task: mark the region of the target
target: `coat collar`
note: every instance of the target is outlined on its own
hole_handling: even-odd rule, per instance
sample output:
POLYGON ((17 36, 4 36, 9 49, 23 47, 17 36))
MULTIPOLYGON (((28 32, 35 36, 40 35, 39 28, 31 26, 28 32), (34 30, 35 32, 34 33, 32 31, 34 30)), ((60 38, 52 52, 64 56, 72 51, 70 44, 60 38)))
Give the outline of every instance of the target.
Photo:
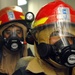
POLYGON ((56 75, 56 73, 52 67, 39 59, 35 57, 34 59, 30 61, 26 69, 27 70, 28 70, 33 73, 37 74, 38 73, 43 73, 47 75, 56 75))

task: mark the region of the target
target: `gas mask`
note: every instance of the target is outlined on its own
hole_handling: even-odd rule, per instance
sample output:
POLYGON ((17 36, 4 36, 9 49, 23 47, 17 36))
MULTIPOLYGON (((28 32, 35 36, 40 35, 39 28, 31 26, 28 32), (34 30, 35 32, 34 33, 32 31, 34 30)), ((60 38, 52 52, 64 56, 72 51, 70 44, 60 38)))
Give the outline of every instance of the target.
POLYGON ((24 42, 23 36, 23 32, 22 28, 21 28, 17 26, 11 25, 13 26, 11 26, 7 28, 3 31, 3 35, 5 43, 4 45, 5 45, 7 49, 13 52, 17 52, 21 50, 23 46, 23 40, 24 42))
POLYGON ((57 63, 64 66, 69 67, 74 67, 75 65, 75 25, 74 27, 75 24, 67 23, 68 24, 64 23, 60 23, 60 25, 56 24, 52 24, 41 26, 35 29, 34 28, 34 32, 36 32, 36 36, 35 34, 36 38, 35 37, 36 40, 36 44, 38 53, 42 59, 47 59, 45 60, 50 59, 51 59, 57 63))

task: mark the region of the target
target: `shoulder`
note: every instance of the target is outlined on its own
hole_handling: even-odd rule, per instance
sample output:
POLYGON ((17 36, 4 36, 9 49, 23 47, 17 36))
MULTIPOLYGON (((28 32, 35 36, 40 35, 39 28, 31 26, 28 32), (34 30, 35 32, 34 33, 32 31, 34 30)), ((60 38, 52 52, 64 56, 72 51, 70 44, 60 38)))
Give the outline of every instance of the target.
POLYGON ((28 57, 23 57, 19 59, 19 62, 18 60, 15 70, 16 71, 12 74, 15 75, 32 75, 28 73, 31 73, 29 72, 28 72, 25 70, 28 64, 34 57, 30 56, 26 56, 28 57))
POLYGON ((22 67, 27 67, 28 63, 35 57, 29 56, 25 57, 20 58, 18 62, 17 63, 15 70, 17 70, 22 67))

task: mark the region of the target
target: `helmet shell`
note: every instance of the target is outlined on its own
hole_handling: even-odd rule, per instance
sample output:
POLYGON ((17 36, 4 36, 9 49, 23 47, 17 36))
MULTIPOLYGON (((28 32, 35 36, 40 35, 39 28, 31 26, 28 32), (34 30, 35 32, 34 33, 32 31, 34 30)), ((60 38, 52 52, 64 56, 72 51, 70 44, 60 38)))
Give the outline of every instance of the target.
MULTIPOLYGON (((62 19, 62 18, 58 18, 58 16, 60 16, 60 10, 62 14, 65 13, 70 16, 69 17, 67 17, 68 20, 67 21, 70 20, 70 22, 75 23, 75 19, 74 18, 75 18, 75 12, 74 12, 74 9, 71 6, 63 2, 63 1, 60 0, 56 0, 57 1, 51 2, 42 7, 37 14, 34 23, 32 27, 34 28, 38 26, 45 25, 45 24, 50 24, 50 23, 53 23, 58 21, 58 19, 62 19), (65 10, 67 11, 65 12, 65 10), (66 12, 67 12, 67 13, 66 12)), ((62 15, 61 16, 62 16, 62 15)))
POLYGON ((7 23, 14 21, 18 21, 18 22, 25 19, 24 13, 23 13, 21 8, 18 6, 13 6, 9 7, 6 7, 0 10, 0 24, 1 26, 7 23))

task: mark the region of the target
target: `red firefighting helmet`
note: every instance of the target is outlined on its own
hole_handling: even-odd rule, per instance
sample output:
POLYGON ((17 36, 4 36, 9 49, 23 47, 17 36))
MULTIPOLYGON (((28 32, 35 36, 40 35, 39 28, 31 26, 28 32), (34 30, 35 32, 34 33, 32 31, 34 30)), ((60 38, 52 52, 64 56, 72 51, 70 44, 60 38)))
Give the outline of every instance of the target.
POLYGON ((13 21, 17 21, 20 22, 21 20, 25 20, 25 16, 22 10, 19 6, 12 6, 10 7, 6 7, 1 10, 0 11, 0 24, 1 26, 5 24, 13 21))
POLYGON ((75 23, 75 15, 74 17, 75 14, 74 9, 69 5, 60 0, 56 0, 53 2, 51 2, 46 5, 40 9, 37 15, 36 16, 33 26, 32 25, 33 28, 47 24, 47 25, 52 23, 56 23, 58 21, 63 21, 75 23))

